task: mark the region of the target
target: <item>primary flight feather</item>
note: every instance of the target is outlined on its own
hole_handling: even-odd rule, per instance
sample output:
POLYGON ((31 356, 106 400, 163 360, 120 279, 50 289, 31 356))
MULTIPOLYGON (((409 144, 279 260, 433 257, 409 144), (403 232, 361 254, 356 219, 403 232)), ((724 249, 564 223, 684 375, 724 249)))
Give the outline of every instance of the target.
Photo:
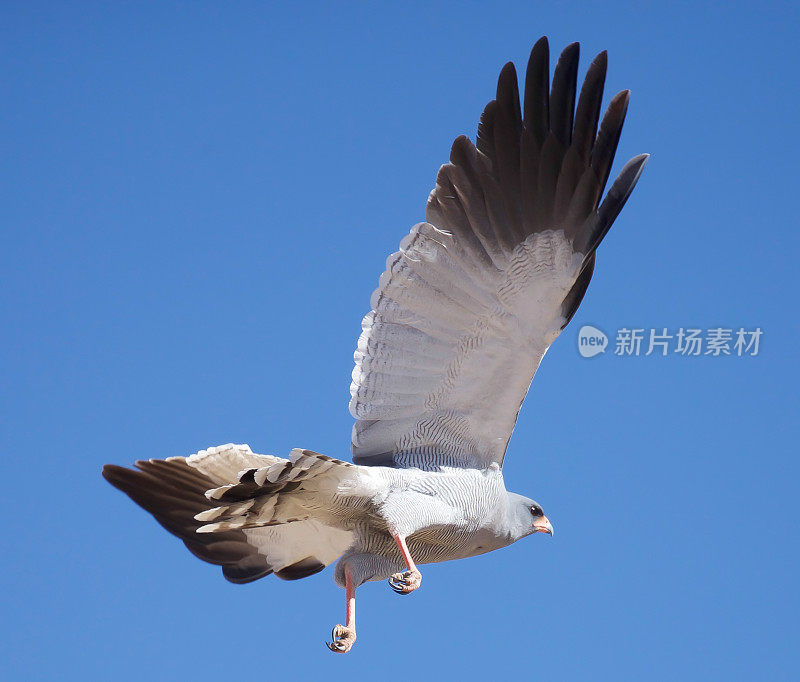
POLYGON ((350 411, 356 420, 352 436, 353 464, 306 450, 293 450, 288 459, 253 453, 247 445, 225 445, 192 455, 136 462, 136 470, 108 464, 102 471, 107 480, 147 510, 199 558, 221 566, 226 579, 240 584, 272 574, 284 579, 302 579, 337 561, 334 580, 346 590, 347 622, 334 628, 330 650, 348 652, 355 641, 355 589, 366 581, 387 579, 396 593, 409 594, 422 583, 417 565, 473 556, 508 545, 535 532, 553 533, 551 524, 536 501, 507 491, 500 467, 523 400, 544 353, 577 311, 594 271, 597 248, 632 192, 648 157, 642 154, 628 161, 603 198, 629 101, 627 90, 615 95, 599 121, 607 61, 605 51, 593 59, 577 96, 578 43, 567 46, 559 58, 550 84, 548 40, 542 38, 532 47, 521 106, 516 72, 511 62, 501 70, 496 95, 481 115, 476 145, 464 136, 458 137, 428 199, 425 222, 415 226, 389 259, 362 325, 352 377, 350 411))

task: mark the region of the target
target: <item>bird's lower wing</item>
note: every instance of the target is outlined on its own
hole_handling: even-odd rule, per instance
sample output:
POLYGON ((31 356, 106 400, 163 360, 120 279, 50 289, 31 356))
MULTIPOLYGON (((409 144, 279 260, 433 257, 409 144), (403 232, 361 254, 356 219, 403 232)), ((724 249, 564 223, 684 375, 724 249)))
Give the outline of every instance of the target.
POLYGON ((163 460, 152 459, 136 462, 136 470, 107 464, 102 473, 108 481, 153 515, 162 526, 181 539, 193 554, 204 561, 221 566, 225 577, 233 583, 246 583, 273 573, 279 578, 291 580, 305 577, 319 571, 338 558, 352 542, 352 533, 327 526, 324 522, 311 518, 267 527, 251 528, 231 528, 208 533, 196 532, 207 522, 194 518, 219 506, 219 501, 205 495, 209 490, 238 483, 240 471, 274 466, 280 470, 291 466, 291 461, 281 458, 253 453, 247 445, 226 445, 202 451, 190 457, 173 457, 163 460))
POLYGON ((356 420, 351 441, 356 464, 439 466, 445 464, 482 467, 502 461, 520 407, 542 357, 577 309, 592 275, 596 248, 626 201, 644 166, 646 155, 636 157, 626 165, 600 205, 627 107, 628 93, 620 93, 612 101, 596 136, 605 72, 605 54, 599 56, 589 69, 578 105, 574 111, 578 45, 568 46, 559 60, 550 91, 547 43, 542 40, 534 47, 528 67, 523 119, 513 64, 505 65, 498 84, 497 100, 490 103, 482 116, 477 149, 465 136, 455 140, 449 163, 441 168, 427 205, 426 222, 415 226, 391 257, 371 301, 372 310, 364 319, 355 357, 350 409, 356 420))

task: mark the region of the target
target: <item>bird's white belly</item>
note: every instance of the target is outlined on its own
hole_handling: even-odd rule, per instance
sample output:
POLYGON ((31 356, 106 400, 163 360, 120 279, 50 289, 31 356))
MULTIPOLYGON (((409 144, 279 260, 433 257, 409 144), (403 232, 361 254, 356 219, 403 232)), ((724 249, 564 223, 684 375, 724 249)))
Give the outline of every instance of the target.
POLYGON ((405 536, 411 556, 417 564, 433 563, 470 557, 508 545, 508 538, 500 531, 506 507, 506 492, 499 466, 483 471, 459 468, 428 472, 417 469, 386 469, 375 467, 368 472, 370 476, 382 476, 387 494, 376 500, 377 517, 357 534, 358 539, 345 555, 359 576, 356 582, 385 579, 404 568, 404 562, 392 535, 405 536))

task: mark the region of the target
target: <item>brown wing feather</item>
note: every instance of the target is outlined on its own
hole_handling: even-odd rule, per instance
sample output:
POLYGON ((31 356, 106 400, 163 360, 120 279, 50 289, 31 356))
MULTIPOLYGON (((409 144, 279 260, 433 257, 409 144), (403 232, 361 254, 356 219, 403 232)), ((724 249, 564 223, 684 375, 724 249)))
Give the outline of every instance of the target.
POLYGON ((224 576, 230 581, 236 583, 247 583, 272 573, 272 568, 256 548, 249 544, 244 533, 240 531, 229 531, 203 535, 195 532, 203 523, 194 519, 194 515, 217 506, 205 497, 205 492, 217 485, 213 480, 188 465, 183 457, 165 460, 136 461, 137 470, 109 464, 104 466, 102 474, 109 483, 126 494, 135 502, 153 515, 164 528, 182 540, 188 549, 197 557, 209 563, 222 566, 224 576))

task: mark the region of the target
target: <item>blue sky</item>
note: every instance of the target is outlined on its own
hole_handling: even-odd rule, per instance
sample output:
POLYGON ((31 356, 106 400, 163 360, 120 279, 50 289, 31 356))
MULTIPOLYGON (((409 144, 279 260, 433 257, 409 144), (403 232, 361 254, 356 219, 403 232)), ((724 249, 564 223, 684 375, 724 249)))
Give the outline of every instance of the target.
POLYGON ((597 2, 294 4, 286 3, 4 3, 0 12, 2 185, 0 436, 4 519, 0 571, 0 660, 12 679, 349 679, 492 679, 785 680, 798 678, 797 401, 798 104, 797 3, 597 2), (533 41, 545 33, 555 53, 572 40, 582 41, 582 72, 595 52, 609 49, 607 96, 628 87, 633 97, 615 168, 638 152, 653 156, 630 202, 601 247, 593 282, 577 317, 548 353, 521 413, 506 459, 506 485, 541 501, 558 531, 470 561, 424 567, 424 587, 405 600, 377 582, 359 590, 359 643, 347 657, 332 656, 322 644, 343 614, 344 600, 329 571, 291 584, 270 578, 244 587, 229 584, 100 477, 100 465, 189 453, 214 444, 247 441, 256 451, 283 454, 298 446, 347 457, 351 424, 347 403, 354 342, 386 257, 423 214, 425 199, 456 135, 473 133, 505 61, 524 62, 533 41), (577 354, 577 330, 585 323, 601 328, 763 328, 758 357, 617 357, 609 352, 587 360, 577 354))

